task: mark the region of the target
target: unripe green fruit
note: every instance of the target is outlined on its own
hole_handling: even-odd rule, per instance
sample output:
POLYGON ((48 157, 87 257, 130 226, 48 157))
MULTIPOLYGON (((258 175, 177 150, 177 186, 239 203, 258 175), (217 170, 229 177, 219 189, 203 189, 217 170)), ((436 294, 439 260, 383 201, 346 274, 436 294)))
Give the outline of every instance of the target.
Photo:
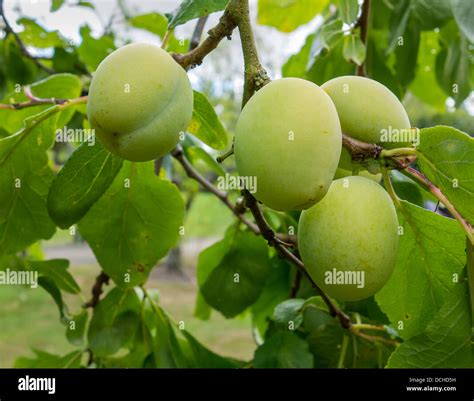
POLYGON ((334 181, 322 201, 308 210, 302 212, 300 219, 298 237, 299 250, 307 271, 313 279, 328 295, 342 301, 356 301, 372 296, 384 286, 392 274, 396 261, 399 240, 397 231, 398 225, 397 215, 393 203, 384 189, 372 180, 357 176, 352 176, 334 181), (363 286, 359 289, 357 279, 363 278, 363 286), (342 284, 337 282, 342 276, 344 279, 342 284))
POLYGON ((243 108, 236 127, 234 150, 238 172, 241 177, 256 177, 256 198, 268 207, 281 211, 305 209, 315 204, 325 195, 332 181, 339 159, 342 141, 340 125, 335 107, 328 95, 319 87, 311 82, 296 78, 284 78, 271 82, 256 93, 243 108))
POLYGON ((94 75, 90 87, 88 101, 88 117, 91 125, 102 144, 110 151, 125 159, 133 161, 147 161, 163 156, 175 147, 179 140, 179 134, 186 129, 191 120, 193 108, 193 92, 186 73, 167 52, 155 45, 138 43, 124 46, 112 53, 102 61, 94 75))
POLYGON ((362 142, 377 143, 387 148, 401 147, 409 145, 406 137, 413 134, 408 116, 403 106, 396 96, 384 85, 372 79, 356 76, 343 76, 332 79, 321 86, 328 94, 335 104, 340 120, 343 133, 362 142))

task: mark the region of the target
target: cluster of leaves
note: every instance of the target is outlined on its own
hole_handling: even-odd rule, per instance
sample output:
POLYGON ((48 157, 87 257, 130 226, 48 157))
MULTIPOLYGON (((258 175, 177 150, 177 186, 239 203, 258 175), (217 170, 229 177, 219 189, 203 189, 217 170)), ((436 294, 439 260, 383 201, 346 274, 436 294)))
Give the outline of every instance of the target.
MULTIPOLYGON (((226 231, 224 238, 200 253, 197 269, 198 294, 195 315, 205 321, 216 310, 228 319, 250 313, 258 347, 251 363, 222 357, 208 350, 161 309, 157 294, 143 290, 152 269, 178 242, 185 217, 185 198, 190 189, 184 184, 179 188, 170 182, 171 175, 183 173, 172 159, 166 156, 159 176, 155 175, 153 163, 129 163, 111 155, 99 143, 70 148, 71 155, 58 174, 51 158, 56 128, 89 128, 83 101, 52 105, 39 105, 18 110, 0 110, 0 269, 33 270, 40 272, 40 285, 52 295, 66 328, 66 337, 78 350, 60 357, 37 350, 35 359, 19 358, 17 367, 76 367, 86 365, 104 367, 312 367, 473 367, 471 343, 472 324, 466 268, 465 235, 457 222, 422 208, 429 198, 414 182, 400 174, 392 174, 394 188, 402 200, 397 206, 403 234, 395 273, 383 290, 368 300, 340 305, 357 323, 381 325, 383 341, 373 341, 342 328, 304 277, 295 297, 290 299, 296 272, 290 264, 280 259, 262 238, 233 223, 226 231), (63 299, 63 293, 78 294, 82 291, 68 270, 68 260, 37 260, 33 247, 39 240, 51 238, 57 227, 66 228, 76 226, 93 251, 101 267, 115 285, 94 309, 70 313, 63 299), (393 339, 402 343, 397 347, 392 346, 393 339)), ((335 9, 328 1, 258 1, 258 22, 289 33, 321 12, 325 21, 307 40, 300 52, 290 58, 283 68, 283 75, 304 77, 319 84, 339 75, 352 74, 356 65, 365 65, 367 75, 389 86, 400 98, 408 91, 430 105, 442 108, 449 95, 460 105, 472 89, 474 82, 468 44, 474 40, 467 2, 457 1, 429 3, 424 1, 374 1, 367 44, 360 38, 359 7, 357 0, 337 0, 335 9)), ((58 73, 50 76, 24 55, 12 34, 1 40, 0 85, 1 103, 10 104, 28 100, 17 85, 29 84, 35 97, 73 99, 86 92, 90 77, 100 61, 116 48, 114 33, 109 30, 99 38, 94 38, 87 24, 80 29, 82 40, 79 45, 69 43, 57 32, 47 30, 34 21, 22 17, 20 38, 27 46, 52 50, 52 59, 43 61, 58 73)), ((464 133, 446 126, 422 130, 417 153, 418 169, 440 189, 469 223, 474 224, 472 201, 474 194, 474 140, 464 133)), ((206 96, 196 91, 193 118, 183 145, 186 158, 212 181, 226 172, 205 149, 224 150, 228 145, 226 132, 206 96)), ((129 27, 146 30, 162 39, 167 31, 194 18, 226 8, 227 0, 185 1, 172 16, 153 13, 132 16, 123 10, 129 27)), ((264 209, 265 217, 276 232, 286 232, 297 225, 298 213, 283 214, 264 209)), ((171 36, 168 50, 186 52, 188 43, 171 36)), ((52 13, 64 6, 64 1, 52 1, 52 13)), ((77 6, 94 8, 93 3, 79 2, 77 6)))

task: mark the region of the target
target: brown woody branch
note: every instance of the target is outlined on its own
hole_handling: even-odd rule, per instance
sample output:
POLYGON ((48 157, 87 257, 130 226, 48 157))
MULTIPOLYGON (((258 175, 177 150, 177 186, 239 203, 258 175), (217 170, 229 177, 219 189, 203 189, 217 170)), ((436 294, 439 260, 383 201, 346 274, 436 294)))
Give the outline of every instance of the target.
POLYGON ((185 156, 182 148, 179 144, 170 154, 181 164, 187 175, 187 176, 197 181, 201 186, 221 200, 233 213, 243 223, 252 231, 256 234, 260 234, 259 229, 256 225, 246 218, 244 214, 245 210, 237 205, 234 206, 230 200, 227 193, 219 190, 210 182, 196 170, 185 156))
POLYGON ((218 24, 208 31, 208 36, 201 44, 185 54, 173 53, 172 55, 176 62, 182 66, 186 70, 193 68, 201 64, 204 58, 217 47, 221 40, 225 38, 230 38, 234 29, 237 27, 238 22, 235 16, 234 10, 239 0, 231 0, 220 19, 218 24))
MULTIPOLYGON (((355 25, 361 28, 360 36, 361 40, 365 46, 367 42, 370 7, 370 0, 364 0, 362 7, 362 11, 360 16, 355 25)), ((365 69, 365 61, 358 67, 356 72, 358 76, 366 76, 365 69)))
POLYGON ((110 278, 105 272, 101 272, 97 277, 94 285, 92 288, 92 296, 91 300, 84 304, 83 308, 93 308, 99 303, 100 297, 103 292, 103 286, 109 284, 109 280, 110 278))

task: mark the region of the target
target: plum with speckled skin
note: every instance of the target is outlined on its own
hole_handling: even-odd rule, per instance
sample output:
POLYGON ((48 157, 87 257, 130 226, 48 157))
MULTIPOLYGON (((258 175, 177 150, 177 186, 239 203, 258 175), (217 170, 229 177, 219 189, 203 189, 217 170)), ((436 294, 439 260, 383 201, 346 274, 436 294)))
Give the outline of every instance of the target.
POLYGON ((113 52, 102 61, 94 75, 90 86, 87 109, 90 123, 100 141, 111 152, 129 161, 146 161, 158 158, 166 154, 178 144, 180 132, 185 130, 191 121, 193 106, 193 94, 190 82, 184 69, 174 61, 170 55, 159 47, 152 44, 136 43, 127 45, 113 52))
POLYGON ((395 266, 398 248, 398 222, 395 208, 389 196, 381 186, 369 179, 357 176, 351 176, 334 181, 325 197, 316 205, 301 213, 298 231, 299 250, 307 271, 313 279, 328 295, 341 301, 354 301, 368 298, 380 290, 390 278, 395 266), (356 272, 364 272, 364 285, 360 289, 355 282, 334 283, 330 280, 335 277, 333 268, 337 272, 356 272))
POLYGON ((372 79, 356 76, 341 76, 328 81, 321 86, 332 99, 337 109, 343 133, 358 140, 369 143, 376 143, 388 148, 402 147, 410 145, 409 141, 405 141, 401 130, 405 130, 406 135, 413 133, 408 116, 401 102, 386 86, 372 79))
POLYGON ((329 188, 338 164, 342 143, 341 129, 335 106, 328 95, 314 83, 299 78, 285 78, 273 81, 258 91, 246 104, 239 117, 236 129, 234 151, 239 175, 243 177, 256 177, 256 190, 255 197, 266 206, 279 211, 300 210, 310 207, 323 198, 329 188))

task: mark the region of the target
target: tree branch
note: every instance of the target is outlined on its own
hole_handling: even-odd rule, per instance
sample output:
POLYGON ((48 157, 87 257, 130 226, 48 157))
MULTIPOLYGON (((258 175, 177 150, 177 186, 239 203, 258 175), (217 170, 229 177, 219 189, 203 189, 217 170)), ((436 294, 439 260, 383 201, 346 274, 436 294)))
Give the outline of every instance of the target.
POLYGON ((172 53, 172 57, 185 69, 187 70, 201 64, 204 58, 217 47, 221 40, 226 37, 230 39, 233 31, 237 26, 237 19, 236 21, 234 10, 238 0, 231 0, 220 19, 218 24, 208 31, 208 36, 199 46, 184 54, 172 53))
POLYGON ((199 45, 204 28, 208 18, 208 14, 204 16, 199 18, 197 22, 190 42, 189 51, 191 51, 197 47, 199 45))
POLYGON ((198 172, 186 158, 180 145, 179 145, 170 153, 181 165, 186 172, 187 176, 195 180, 203 187, 222 201, 233 213, 243 223, 253 232, 256 234, 260 234, 258 227, 244 216, 245 209, 238 208, 238 205, 234 206, 228 197, 227 193, 219 190, 212 185, 209 181, 198 172))
MULTIPOLYGON (((360 37, 365 46, 367 42, 368 31, 368 27, 370 10, 370 0, 364 0, 362 7, 362 11, 360 16, 355 25, 361 28, 360 37)), ((365 69, 365 61, 358 67, 356 72, 358 76, 366 76, 365 69)))
POLYGON ((95 306, 99 303, 100 297, 100 296, 103 292, 103 286, 109 284, 109 280, 110 278, 105 272, 101 272, 97 277, 94 285, 92 288, 92 296, 91 300, 84 304, 83 308, 95 308, 95 306))
POLYGON ((68 99, 44 98, 38 98, 31 92, 31 88, 28 86, 24 86, 24 92, 26 96, 29 100, 27 101, 15 103, 5 104, 0 104, 0 109, 13 110, 17 110, 29 107, 34 107, 34 106, 51 104, 52 105, 58 105, 66 103, 68 99))
POLYGON ((29 52, 19 36, 12 28, 7 19, 4 12, 4 5, 3 7, 4 0, 0 0, 0 16, 3 20, 5 25, 5 31, 6 35, 12 34, 16 41, 21 51, 25 56, 33 61, 36 66, 45 71, 49 74, 55 74, 56 72, 55 70, 43 64, 38 58, 34 56, 29 52))
POLYGON ((240 0, 237 15, 237 21, 241 42, 244 60, 244 86, 242 102, 242 108, 256 91, 266 84, 270 82, 269 78, 266 71, 262 66, 259 60, 258 53, 256 47, 250 18, 249 5, 248 0, 240 0))
POLYGON ((377 159, 380 155, 383 149, 381 146, 374 144, 366 143, 353 138, 346 135, 342 133, 342 144, 350 153, 353 161, 359 162, 369 158, 377 159))

